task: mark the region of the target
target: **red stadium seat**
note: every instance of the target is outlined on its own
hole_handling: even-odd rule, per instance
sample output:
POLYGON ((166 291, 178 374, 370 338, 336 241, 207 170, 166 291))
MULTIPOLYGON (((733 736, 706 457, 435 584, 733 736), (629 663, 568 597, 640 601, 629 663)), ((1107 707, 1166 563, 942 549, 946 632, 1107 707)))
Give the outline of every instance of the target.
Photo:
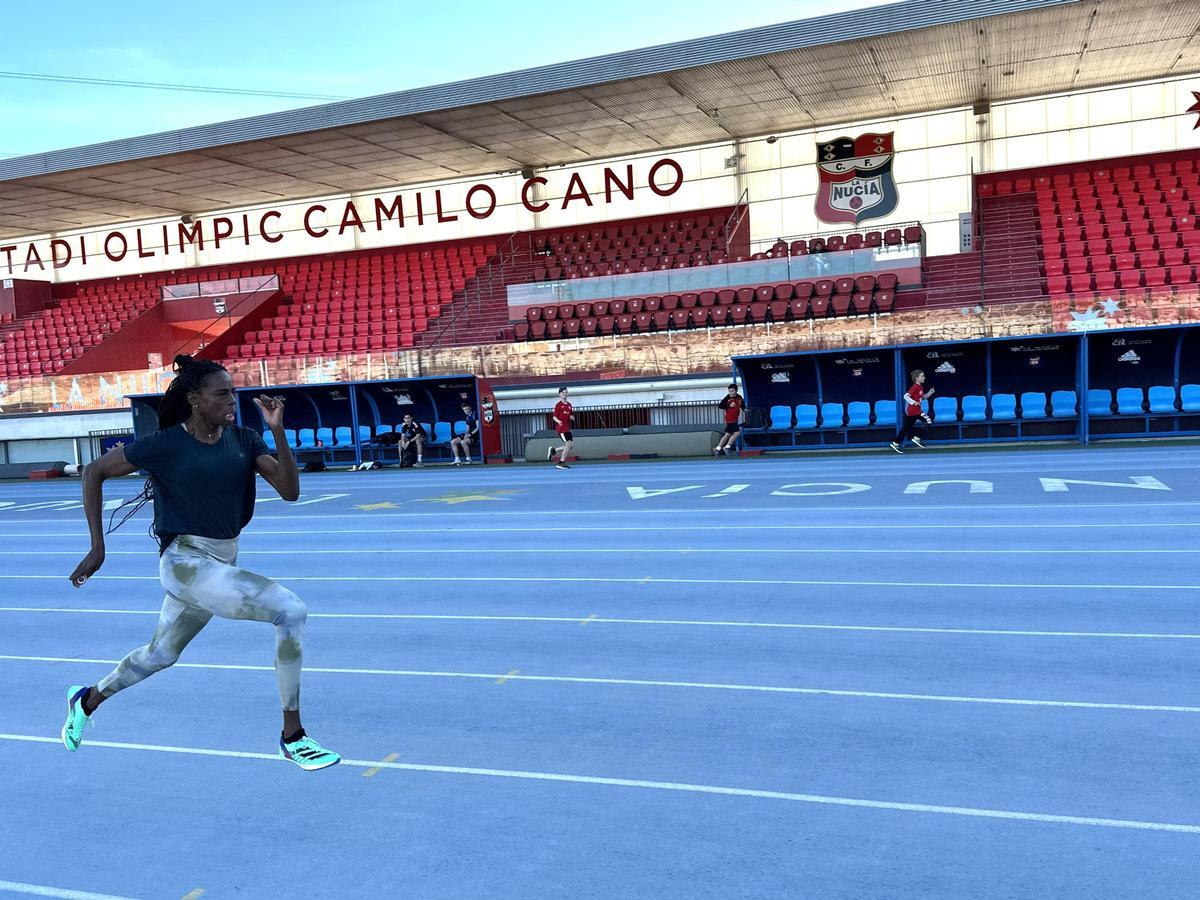
POLYGON ((1193 267, 1189 265, 1174 265, 1169 270, 1171 283, 1174 285, 1191 284, 1195 282, 1193 267))
POLYGON ((1144 282, 1146 287, 1157 287, 1165 285, 1166 282, 1167 270, 1157 267, 1144 270, 1144 282))

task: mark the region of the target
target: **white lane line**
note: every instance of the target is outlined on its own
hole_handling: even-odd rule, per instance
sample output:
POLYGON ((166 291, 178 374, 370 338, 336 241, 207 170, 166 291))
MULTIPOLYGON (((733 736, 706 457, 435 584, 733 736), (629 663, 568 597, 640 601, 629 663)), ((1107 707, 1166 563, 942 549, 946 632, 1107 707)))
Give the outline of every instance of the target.
POLYGON ((7 892, 53 898, 61 898, 61 900, 133 900, 131 898, 70 889, 59 888, 43 885, 15 882, 0 880, 0 892, 7 892))
MULTIPOLYGON (((1200 505, 1200 500, 1163 500, 1136 502, 1061 503, 1051 500, 1043 503, 1023 504, 932 504, 899 502, 894 504, 870 506, 853 505, 831 506, 790 506, 783 503, 767 507, 731 508, 702 504, 687 508, 659 508, 631 503, 629 507, 613 509, 580 509, 588 515, 677 514, 712 516, 716 511, 722 515, 770 513, 780 515, 838 512, 842 513, 881 512, 892 514, 899 512, 912 513, 949 510, 967 512, 990 510, 1047 510, 1150 507, 1156 508, 1187 507, 1200 505)), ((288 515, 264 515, 255 517, 255 521, 280 521, 314 519, 373 519, 420 519, 425 518, 454 519, 522 517, 534 516, 561 517, 563 510, 553 507, 537 510, 498 509, 491 507, 485 510, 454 512, 447 510, 394 513, 371 512, 343 513, 300 513, 288 515)), ((0 518, 0 524, 30 525, 41 524, 79 524, 79 517, 67 519, 16 519, 0 518)), ((147 523, 151 520, 147 517, 130 521, 147 523)), ((403 502, 410 498, 396 497, 403 502)))
MULTIPOLYGON (((611 618, 590 615, 582 619, 578 616, 520 616, 376 613, 310 613, 308 619, 465 621, 482 622, 601 624, 693 627, 707 627, 862 632, 997 636, 1065 637, 1120 639, 1149 639, 1200 640, 1200 634, 1184 633, 1057 631, 1047 630, 985 629, 902 626, 880 626, 814 623, 790 623, 717 620, 694 620, 611 618)), ((160 610, 146 610, 82 608, 0 607, 0 612, 159 616, 160 610)))
MULTIPOLYGON (((303 576, 272 575, 273 580, 288 582, 476 583, 607 583, 647 585, 675 584, 862 587, 902 587, 1013 589, 1027 590, 1040 589, 1191 591, 1200 590, 1200 584, 1110 584, 1088 583, 996 583, 974 582, 874 581, 721 578, 672 578, 648 576, 630 578, 608 577, 494 576, 303 576)), ((92 575, 88 581, 160 581, 157 575, 101 575, 92 575)), ((66 580, 67 575, 31 574, 0 574, 0 580, 66 580)))
MULTIPOLYGON (((763 685, 691 682, 651 679, 622 679, 614 678, 430 671, 368 668, 319 667, 305 665, 304 673, 370 676, 478 680, 495 680, 501 677, 513 681, 730 691, 775 694, 991 705, 1200 714, 1200 707, 1167 705, 1014 698, 1003 698, 829 689, 763 685)), ((0 661, 81 664, 116 665, 118 660, 7 655, 0 655, 0 661)), ((272 672, 275 667, 262 665, 183 663, 174 663, 174 668, 226 671, 272 672)))
MULTIPOLYGON (((342 765, 359 768, 377 768, 403 771, 617 787, 787 801, 812 804, 931 814, 935 814, 1094 827, 1200 834, 1200 825, 1191 824, 1107 818, 877 800, 698 784, 514 770, 347 759, 342 759, 342 765)), ((86 746, 111 749, 157 752, 282 763, 277 754, 105 741, 88 741, 86 746)), ((46 744, 60 744, 57 738, 0 732, 0 740, 46 744)))
MULTIPOLYGON (((575 554, 665 554, 826 555, 903 555, 922 554, 942 556, 953 555, 1096 555, 1117 557, 1131 555, 1164 554, 1197 554, 1196 548, 1092 548, 1070 549, 1018 548, 862 548, 797 546, 793 547, 688 547, 684 548, 638 547, 611 548, 579 547, 564 548, 560 544, 557 551, 575 554)), ((239 549, 238 556, 385 555, 477 555, 490 554, 505 555, 526 554, 545 555, 547 549, 540 547, 487 547, 465 548, 428 547, 418 548, 369 548, 337 549, 298 547, 283 549, 239 549)), ((79 556, 79 551, 73 548, 58 550, 0 550, 0 556, 79 556)), ((154 550, 106 550, 106 556, 127 556, 148 557, 154 550)))
MULTIPOLYGON (((1193 528, 1200 527, 1200 522, 1157 522, 1144 523, 1117 522, 1105 523, 1016 523, 998 524, 976 523, 952 524, 906 524, 904 530, 999 530, 1010 529, 1025 530, 1132 529, 1193 528)), ((422 527, 418 536, 408 527, 323 529, 321 535, 326 538, 342 534, 403 534, 413 537, 435 534, 452 534, 479 533, 488 534, 515 533, 546 533, 545 526, 529 527, 422 527)), ((894 527, 894 520, 843 524, 703 525, 704 531, 861 531, 876 527, 894 527)), ((662 533, 660 524, 651 526, 601 526, 573 525, 565 538, 576 532, 600 533, 641 532, 662 533)), ((91 536, 86 532, 57 532, 44 534, 23 533, 0 533, 0 537, 12 540, 23 539, 40 542, 48 538, 85 538, 91 536)), ((268 535, 313 535, 313 529, 261 529, 250 527, 243 534, 249 537, 268 535)), ((135 538, 147 541, 146 531, 116 531, 105 538, 135 538)))

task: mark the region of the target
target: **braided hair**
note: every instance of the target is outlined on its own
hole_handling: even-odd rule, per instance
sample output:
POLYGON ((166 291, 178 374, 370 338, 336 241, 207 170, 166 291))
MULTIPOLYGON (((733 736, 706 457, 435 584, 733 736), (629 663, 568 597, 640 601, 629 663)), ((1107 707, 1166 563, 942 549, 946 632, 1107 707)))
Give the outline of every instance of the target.
MULTIPOLYGON (((159 402, 158 411, 158 431, 162 431, 185 422, 190 418, 191 408, 187 398, 189 393, 199 392, 210 375, 227 370, 215 361, 194 358, 187 355, 177 355, 174 361, 175 376, 159 402)), ((106 534, 117 530, 154 497, 152 480, 148 476, 141 491, 131 499, 125 501, 112 513, 106 534), (112 522, 126 507, 130 507, 116 524, 112 522)), ((158 538, 153 522, 149 528, 150 537, 158 538)))

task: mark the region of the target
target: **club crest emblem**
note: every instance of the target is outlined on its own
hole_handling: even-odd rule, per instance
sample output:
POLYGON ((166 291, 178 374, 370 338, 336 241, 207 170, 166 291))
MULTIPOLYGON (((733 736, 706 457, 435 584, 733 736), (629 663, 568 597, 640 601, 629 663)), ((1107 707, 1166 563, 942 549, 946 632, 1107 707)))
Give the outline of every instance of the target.
POLYGON ((890 215, 898 206, 898 193, 892 170, 894 152, 893 133, 866 133, 857 138, 841 137, 817 144, 817 160, 819 183, 815 204, 816 215, 822 222, 858 224, 864 220, 881 218, 890 215))

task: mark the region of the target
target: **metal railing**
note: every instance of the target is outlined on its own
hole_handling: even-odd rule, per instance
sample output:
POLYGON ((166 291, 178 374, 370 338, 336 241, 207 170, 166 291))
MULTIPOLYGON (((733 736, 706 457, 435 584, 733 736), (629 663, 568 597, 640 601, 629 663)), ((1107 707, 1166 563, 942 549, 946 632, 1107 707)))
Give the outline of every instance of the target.
MULTIPOLYGON (((728 253, 733 246, 733 242, 739 231, 745 224, 749 211, 749 203, 748 188, 743 188, 737 202, 724 223, 723 230, 724 244, 728 253)), ((747 241, 748 247, 751 242, 747 241)))
MULTIPOLYGON (((789 245, 798 240, 808 241, 817 238, 827 241, 835 236, 845 238, 855 234, 864 235, 870 232, 884 232, 895 229, 901 232, 908 228, 922 226, 919 220, 907 220, 900 222, 890 222, 879 225, 873 223, 860 227, 783 235, 756 239, 750 242, 751 253, 766 252, 781 241, 789 245)), ((924 235, 922 235, 922 255, 924 255, 924 235)))

